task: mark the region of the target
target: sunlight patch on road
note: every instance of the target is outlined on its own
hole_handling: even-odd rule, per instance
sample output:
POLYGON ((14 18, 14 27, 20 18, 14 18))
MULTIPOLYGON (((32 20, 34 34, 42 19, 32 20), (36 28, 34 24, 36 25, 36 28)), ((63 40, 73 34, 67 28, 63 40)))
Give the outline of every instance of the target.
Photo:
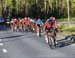
POLYGON ((2 49, 3 53, 7 53, 8 51, 6 49, 2 49))

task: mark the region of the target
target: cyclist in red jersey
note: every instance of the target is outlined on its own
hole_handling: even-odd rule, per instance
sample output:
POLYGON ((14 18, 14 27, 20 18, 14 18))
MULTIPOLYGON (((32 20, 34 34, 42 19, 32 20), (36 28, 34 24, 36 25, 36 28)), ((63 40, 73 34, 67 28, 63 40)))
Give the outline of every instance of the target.
POLYGON ((22 20, 22 28, 24 32, 25 30, 25 22, 26 24, 24 17, 22 20))
POLYGON ((22 25, 22 19, 20 19, 19 22, 19 30, 22 31, 22 27, 23 23, 22 25))
POLYGON ((11 22, 11 29, 14 30, 14 19, 12 17, 10 24, 11 22))
MULTIPOLYGON (((48 44, 48 36, 47 38, 48 32, 52 32, 51 33, 56 30, 57 26, 57 22, 55 18, 56 17, 51 17, 45 22, 44 26, 45 32, 45 39, 48 44)), ((55 35, 54 38, 56 35, 55 33, 55 35)))
POLYGON ((27 19, 25 16, 25 30, 28 31, 29 31, 30 23, 30 18, 28 17, 27 19))
POLYGON ((11 27, 13 31, 16 31, 17 30, 18 22, 16 18, 13 18, 11 22, 11 27))

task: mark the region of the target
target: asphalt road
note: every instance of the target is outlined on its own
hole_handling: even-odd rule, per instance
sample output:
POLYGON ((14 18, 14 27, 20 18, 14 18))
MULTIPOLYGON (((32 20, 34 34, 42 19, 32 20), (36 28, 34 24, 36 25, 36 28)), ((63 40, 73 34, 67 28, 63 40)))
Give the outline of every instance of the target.
MULTIPOLYGON (((53 49, 50 49, 50 48, 46 42, 45 41, 43 36, 40 38, 35 35, 35 33, 27 32, 29 33, 25 32, 13 32, 10 30, 0 30, 0 58, 50 58, 54 57, 55 58, 59 58, 57 57, 62 58, 62 57, 65 58, 75 58, 75 44, 67 45, 65 44, 67 43, 61 43, 63 44, 60 43, 57 48, 53 49)), ((58 37, 62 39, 65 37, 58 37)))

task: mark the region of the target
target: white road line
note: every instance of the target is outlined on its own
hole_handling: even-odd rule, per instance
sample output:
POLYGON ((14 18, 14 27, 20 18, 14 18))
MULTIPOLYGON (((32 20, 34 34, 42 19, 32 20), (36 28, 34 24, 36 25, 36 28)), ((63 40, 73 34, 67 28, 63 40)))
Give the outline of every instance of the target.
MULTIPOLYGON (((3 46, 3 43, 1 43, 0 44, 0 46, 3 46)), ((3 40, 1 39, 0 39, 0 42, 3 40)))
POLYGON ((7 53, 8 51, 6 49, 2 49, 3 53, 7 53))
MULTIPOLYGON (((2 49, 3 53, 7 53, 8 51, 6 49, 2 49)), ((3 46, 3 43, 0 43, 0 45, 1 46, 3 46)), ((3 40, 1 39, 0 39, 0 42, 3 40)))

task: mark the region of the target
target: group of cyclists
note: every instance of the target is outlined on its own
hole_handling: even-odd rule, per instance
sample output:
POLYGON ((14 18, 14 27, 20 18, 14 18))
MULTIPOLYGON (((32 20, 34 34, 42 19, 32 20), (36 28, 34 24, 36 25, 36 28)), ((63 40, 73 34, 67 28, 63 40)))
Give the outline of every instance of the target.
POLYGON ((43 30, 45 34, 45 37, 46 43, 49 43, 49 36, 53 38, 52 41, 53 39, 53 45, 56 46, 56 38, 57 26, 57 22, 55 18, 56 17, 51 17, 46 20, 45 23, 40 19, 38 18, 31 19, 30 17, 25 17, 23 18, 19 19, 21 18, 16 19, 18 18, 12 18, 11 20, 11 24, 10 25, 12 30, 15 31, 19 30, 20 31, 28 31, 26 32, 30 31, 35 32, 37 36, 41 36, 41 31, 43 30), (51 36, 49 34, 50 32, 51 36))

